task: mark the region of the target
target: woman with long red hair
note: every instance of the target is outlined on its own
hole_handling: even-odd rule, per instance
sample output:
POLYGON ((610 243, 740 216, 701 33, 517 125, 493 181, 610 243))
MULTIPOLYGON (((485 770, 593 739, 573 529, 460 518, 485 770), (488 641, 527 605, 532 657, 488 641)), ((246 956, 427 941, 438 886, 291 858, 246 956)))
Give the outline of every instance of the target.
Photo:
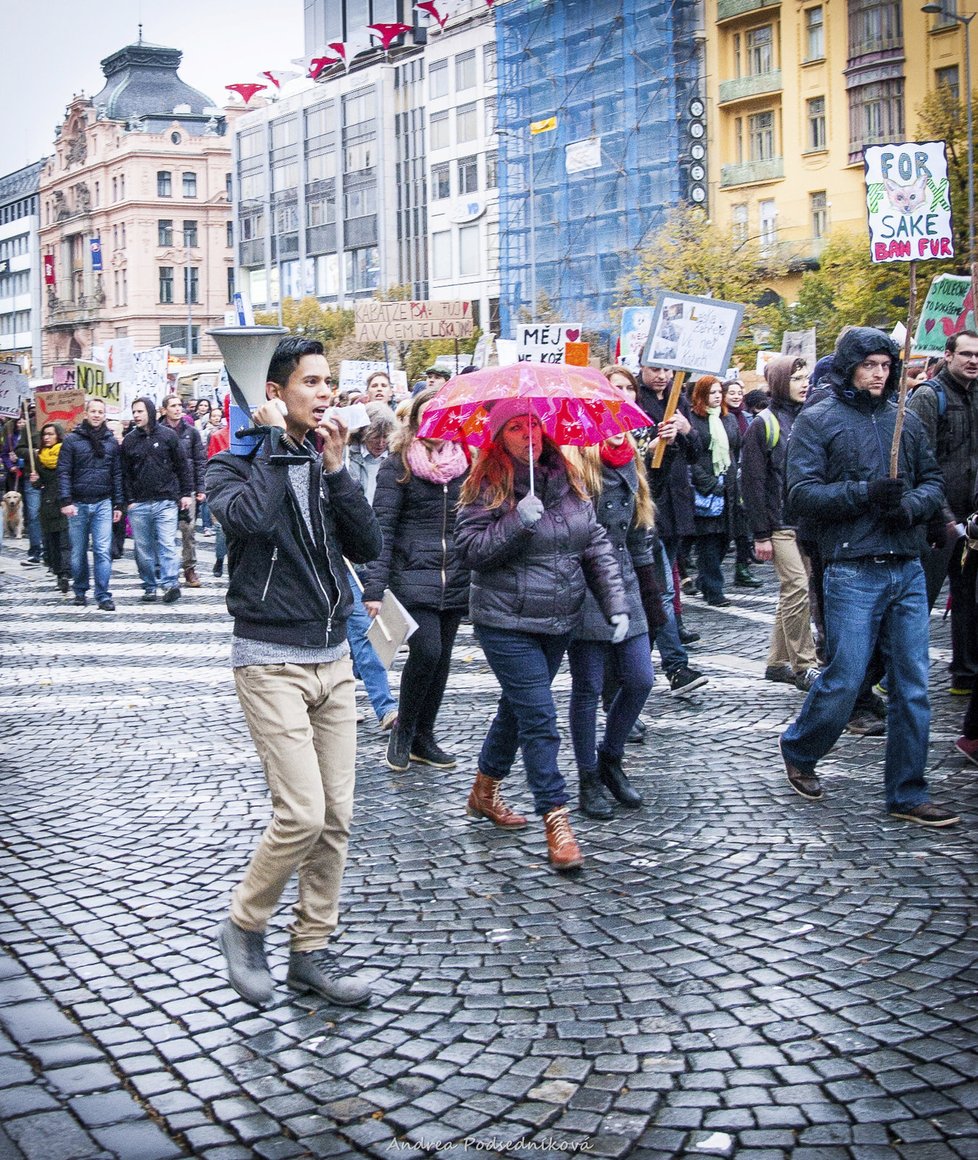
POLYGON ((692 425, 700 440, 701 452, 691 466, 691 475, 694 491, 694 520, 698 566, 698 587, 707 604, 718 607, 730 604, 724 593, 721 565, 731 540, 736 492, 736 461, 740 445, 739 427, 733 417, 726 414, 723 406, 721 382, 715 377, 707 375, 699 378, 693 388, 691 398, 692 425))

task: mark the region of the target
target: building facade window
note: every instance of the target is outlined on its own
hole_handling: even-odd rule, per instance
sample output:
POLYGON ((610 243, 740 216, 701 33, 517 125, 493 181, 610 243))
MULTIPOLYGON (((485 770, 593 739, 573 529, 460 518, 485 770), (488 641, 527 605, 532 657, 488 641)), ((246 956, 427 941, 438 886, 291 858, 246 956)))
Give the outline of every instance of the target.
POLYGON ((345 260, 346 288, 348 292, 355 293, 373 290, 378 286, 379 266, 378 250, 376 246, 371 246, 360 249, 346 252, 344 256, 345 260))
POLYGON ((475 155, 458 159, 457 165, 458 185, 458 193, 461 195, 476 192, 478 188, 478 159, 475 155))
POLYGON ((899 0, 848 0, 849 57, 853 58, 903 46, 902 27, 902 6, 899 0))
POLYGON ((187 304, 199 304, 199 267, 190 266, 184 268, 184 302, 187 304))
POLYGON ((810 151, 819 151, 827 149, 825 96, 820 96, 806 100, 807 148, 810 151))
POLYGON ((749 211, 747 203, 739 203, 732 206, 732 235, 735 243, 740 246, 747 241, 749 232, 749 211))
POLYGON ((234 268, 230 265, 227 269, 227 302, 232 303, 234 299, 235 287, 234 268))
POLYGON ((754 162, 772 160, 775 155, 775 111, 765 111, 747 116, 747 160, 754 162))
POLYGON ((459 144, 468 143, 477 139, 478 133, 477 104, 474 102, 458 107, 456 117, 456 139, 459 144))
POLYGON ((171 266, 161 266, 159 269, 159 302, 162 304, 172 304, 174 300, 173 295, 173 276, 174 268, 171 266))
POLYGON ((432 200, 438 200, 447 198, 451 196, 450 179, 450 164, 446 162, 431 166, 431 176, 432 200))
POLYGON ((431 234, 432 260, 432 277, 436 280, 448 280, 452 278, 451 244, 452 236, 450 231, 440 231, 431 234))
POLYGON ((486 189, 494 189, 498 187, 498 153, 495 149, 485 154, 486 182, 486 189))
POLYGON ((495 44, 488 44, 483 47, 483 59, 484 83, 488 85, 497 80, 497 53, 495 44))
POLYGON ((430 148, 434 150, 446 148, 450 145, 449 118, 447 111, 430 115, 429 132, 430 148))
POLYGON ((167 198, 172 197, 172 173, 169 171, 157 171, 157 196, 161 198, 167 198))
POLYGON ((158 246, 163 247, 168 247, 173 245, 173 219, 160 219, 158 222, 158 246))
POLYGON ((952 97, 956 100, 960 100, 960 77, 958 65, 954 65, 935 70, 935 88, 939 89, 944 88, 950 91, 952 97))
POLYGON ((758 202, 759 220, 759 241, 762 249, 772 249, 777 242, 777 211, 774 199, 765 199, 758 202))
POLYGON ((447 96, 449 91, 448 80, 448 62, 443 60, 432 64, 428 72, 429 92, 429 99, 436 99, 447 96))
POLYGON ((771 72, 774 67, 773 44, 773 25, 764 25, 747 31, 745 36, 746 54, 746 74, 750 76, 763 75, 771 72))
POLYGON ((817 241, 825 237, 828 232, 828 203, 826 191, 820 191, 809 194, 809 208, 812 240, 817 241))
POLYGON ((824 30, 824 8, 820 5, 805 10, 805 62, 824 59, 825 53, 824 30))
POLYGON ((198 224, 196 220, 183 220, 183 246, 189 248, 196 248, 198 245, 198 224))
POLYGON ((229 220, 226 224, 226 246, 230 249, 233 245, 233 221, 229 220))
POLYGON ((850 129, 850 162, 860 159, 854 156, 866 145, 904 140, 904 111, 903 78, 895 78, 849 89, 850 129))
POLYGON ((477 82, 476 73, 476 55, 474 49, 455 56, 455 84, 456 92, 461 92, 475 87, 477 82))
POLYGON ((478 275, 481 268, 480 230, 478 223, 460 227, 458 232, 459 250, 459 277, 469 277, 478 275))
POLYGON ((182 179, 183 196, 186 198, 197 198, 197 175, 193 172, 183 172, 182 179))

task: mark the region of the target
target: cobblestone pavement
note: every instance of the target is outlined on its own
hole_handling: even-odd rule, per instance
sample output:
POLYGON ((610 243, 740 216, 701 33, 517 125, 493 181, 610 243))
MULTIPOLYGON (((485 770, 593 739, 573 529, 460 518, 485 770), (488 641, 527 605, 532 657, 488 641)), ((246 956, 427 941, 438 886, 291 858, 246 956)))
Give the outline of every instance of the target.
MULTIPOLYGON (((40 571, 21 568, 22 544, 6 545, 0 569, 3 830, 0 851, 0 1156, 34 1160, 329 1157, 499 1153, 810 1160, 978 1158, 978 946, 975 770, 952 749, 963 704, 947 694, 947 626, 933 617, 931 778, 936 798, 961 808, 962 826, 936 833, 892 820, 883 813, 880 741, 845 737, 822 766, 825 802, 809 804, 790 792, 776 754, 776 736, 801 704, 801 693, 760 679, 774 599, 770 570, 760 594, 734 590, 727 610, 690 607, 687 620, 704 634, 693 655, 712 678, 708 690, 687 701, 669 696, 660 679, 646 709, 650 738, 629 750, 629 769, 648 803, 607 823, 577 823, 588 862, 577 878, 548 871, 541 825, 510 835, 465 818, 462 808, 497 689, 467 628, 460 633, 440 740, 461 756, 457 771, 391 774, 382 763, 383 741, 367 705, 358 762, 357 811, 336 948, 376 983, 372 1006, 355 1012, 292 996, 281 984, 272 1008, 256 1012, 228 989, 213 935, 269 809, 259 764, 241 721, 226 660, 230 625, 204 540, 205 587, 172 606, 142 606, 131 559, 115 569, 116 614, 73 607, 40 571)), ((268 934, 274 975, 285 976, 287 906, 268 934)), ((512 805, 529 804, 521 773, 507 792, 512 805)), ((566 710, 566 673, 556 683, 566 710)))

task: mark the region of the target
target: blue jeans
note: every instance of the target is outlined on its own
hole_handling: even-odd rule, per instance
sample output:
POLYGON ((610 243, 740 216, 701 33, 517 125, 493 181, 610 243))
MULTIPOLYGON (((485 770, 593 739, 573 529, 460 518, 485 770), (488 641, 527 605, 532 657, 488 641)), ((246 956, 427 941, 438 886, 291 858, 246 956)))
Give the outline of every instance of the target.
POLYGON ((214 519, 213 524, 215 532, 214 548, 215 552, 215 562, 222 562, 225 560, 227 553, 226 537, 222 526, 214 519))
POLYGON ((663 671, 668 676, 683 669, 688 666, 688 653, 679 639, 674 607, 674 588, 672 567, 664 546, 660 541, 658 549, 659 561, 663 571, 664 583, 664 592, 662 603, 667 622, 656 630, 655 644, 658 648, 663 671))
POLYGON ((887 810, 906 810, 929 800, 925 776, 929 732, 928 669, 929 622, 925 577, 918 558, 880 563, 867 559, 827 564, 824 575, 824 614, 828 663, 812 687, 796 721, 781 735, 782 756, 805 773, 813 773, 816 763, 832 748, 849 720, 877 639, 886 662, 889 693, 884 783, 887 810))
POLYGON ((71 546, 71 564, 74 594, 80 597, 86 595, 89 585, 88 543, 91 536, 94 571, 94 596, 97 603, 112 599, 109 587, 111 579, 111 563, 112 504, 110 498, 94 503, 75 503, 76 515, 68 518, 68 528, 71 546))
POLYGON ((180 560, 176 545, 178 504, 170 499, 150 502, 136 502, 129 507, 128 515, 133 534, 135 560, 145 592, 155 594, 158 584, 165 590, 179 587, 179 572, 180 560))
POLYGON ((347 634, 356 675, 362 680, 372 707, 379 722, 389 712, 398 706, 392 695, 389 686, 388 673, 366 636, 371 620, 364 607, 360 587, 350 575, 349 585, 353 599, 353 607, 347 622, 347 634))
POLYGON ((201 531, 206 531, 211 529, 214 523, 207 500, 205 499, 198 507, 197 515, 200 517, 201 527, 201 531))
POLYGON ((476 625, 475 633, 502 690, 496 714, 482 747, 478 770, 495 779, 503 779, 510 771, 518 749, 522 749, 524 766, 537 813, 542 814, 569 801, 565 784, 557 763, 560 740, 551 685, 562 661, 568 642, 568 635, 550 636, 476 625))
MULTIPOLYGON (((40 512, 42 495, 40 490, 27 481, 25 485, 24 496, 24 512, 29 544, 28 551, 30 557, 41 558, 43 541, 40 524, 40 512)), ((57 572, 57 562, 46 561, 51 570, 57 572)))
POLYGON ((648 635, 643 633, 616 645, 598 641, 572 640, 568 647, 568 657, 572 679, 569 714, 571 734, 577 765, 580 770, 594 770, 597 766, 596 727, 597 709, 603 686, 606 664, 614 667, 618 675, 617 691, 608 709, 604 737, 600 749, 608 758, 619 759, 623 756, 625 742, 649 695, 654 679, 648 635))

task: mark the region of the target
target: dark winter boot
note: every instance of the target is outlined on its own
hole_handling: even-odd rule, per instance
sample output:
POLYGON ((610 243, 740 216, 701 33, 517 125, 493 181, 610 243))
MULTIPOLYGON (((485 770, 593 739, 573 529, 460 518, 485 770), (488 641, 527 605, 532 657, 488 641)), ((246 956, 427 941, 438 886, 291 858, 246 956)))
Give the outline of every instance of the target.
POLYGON ((643 798, 631 785, 622 768, 621 759, 612 758, 598 751, 598 772, 601 780, 610 793, 619 803, 628 808, 639 808, 643 803, 643 798))
POLYGON ((580 769, 579 774, 579 806, 581 813, 590 818, 601 820, 610 820, 614 814, 612 799, 606 793, 603 784, 598 775, 597 769, 580 769))
POLYGON ((734 585, 739 587, 756 588, 763 586, 763 582, 755 577, 751 572, 748 566, 744 565, 738 565, 735 569, 734 585))

